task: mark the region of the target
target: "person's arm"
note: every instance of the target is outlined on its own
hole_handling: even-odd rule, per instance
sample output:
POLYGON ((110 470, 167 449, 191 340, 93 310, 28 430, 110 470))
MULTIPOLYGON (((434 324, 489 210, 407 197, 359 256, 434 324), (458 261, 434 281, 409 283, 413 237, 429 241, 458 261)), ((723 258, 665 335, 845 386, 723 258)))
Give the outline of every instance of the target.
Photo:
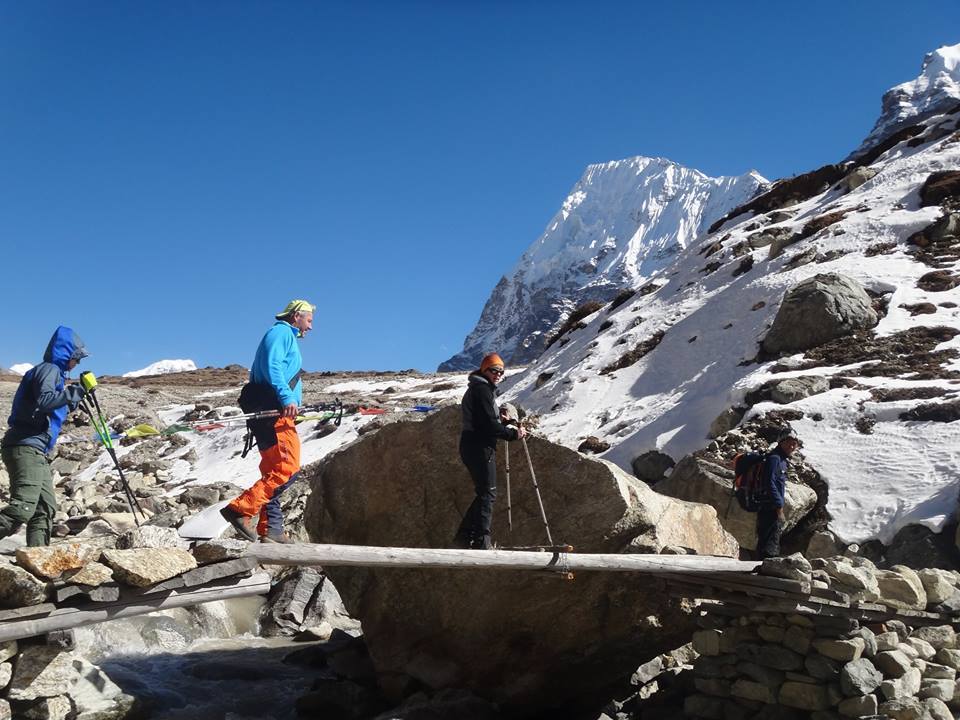
POLYGON ((479 406, 477 410, 483 424, 486 428, 487 434, 500 439, 511 441, 519 438, 519 429, 501 423, 495 408, 493 389, 484 387, 478 393, 479 406))
POLYGON ((76 385, 65 385, 63 389, 57 391, 56 387, 60 379, 60 373, 56 366, 48 363, 44 363, 37 367, 33 376, 34 392, 37 399, 37 411, 42 414, 48 414, 61 407, 67 406, 71 412, 77 407, 84 394, 82 388, 76 385))
POLYGON ((782 466, 784 462, 779 455, 773 453, 768 455, 764 462, 762 472, 762 485, 767 495, 770 499, 771 505, 781 511, 777 514, 782 514, 782 509, 785 501, 784 492, 784 488, 780 481, 783 471, 782 466))

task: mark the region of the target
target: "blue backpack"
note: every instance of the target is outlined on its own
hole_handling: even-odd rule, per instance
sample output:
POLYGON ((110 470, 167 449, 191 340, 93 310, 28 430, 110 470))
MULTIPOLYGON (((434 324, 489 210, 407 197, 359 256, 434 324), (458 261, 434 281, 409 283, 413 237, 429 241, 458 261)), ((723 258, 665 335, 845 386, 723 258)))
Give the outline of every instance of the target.
POLYGON ((733 493, 742 509, 752 513, 756 512, 762 507, 766 500, 766 492, 761 483, 761 470, 768 455, 767 453, 748 452, 736 455, 733 462, 735 477, 733 487, 733 493))

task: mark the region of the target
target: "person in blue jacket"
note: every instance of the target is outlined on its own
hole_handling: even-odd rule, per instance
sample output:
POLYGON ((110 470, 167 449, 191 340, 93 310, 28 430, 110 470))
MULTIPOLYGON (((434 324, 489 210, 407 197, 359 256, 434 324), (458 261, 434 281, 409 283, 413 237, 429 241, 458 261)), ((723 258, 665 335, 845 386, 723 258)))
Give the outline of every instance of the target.
POLYGON ((258 347, 251 370, 249 382, 241 394, 241 408, 246 412, 277 410, 280 417, 247 421, 261 454, 260 479, 221 510, 221 514, 246 540, 254 541, 288 543, 290 539, 284 531, 279 496, 297 478, 300 467, 300 442, 295 423, 302 400, 302 357, 297 341, 311 331, 315 306, 305 300, 298 299, 290 302, 275 318, 277 322, 265 334, 258 347))
POLYGON ((780 553, 780 539, 783 525, 787 470, 790 456, 801 446, 799 439, 793 430, 786 429, 779 436, 776 448, 766 456, 760 474, 762 495, 765 499, 757 513, 757 549, 758 559, 777 557, 780 553))
POLYGON ((70 327, 59 326, 48 343, 42 362, 29 370, 23 377, 15 394, 11 413, 8 419, 8 429, 0 443, 0 455, 10 477, 11 502, 0 511, 0 538, 14 534, 25 522, 28 546, 49 546, 56 505, 53 480, 48 457, 56 443, 66 416, 80 404, 86 391, 78 384, 67 384, 67 375, 87 354, 84 343, 70 327))

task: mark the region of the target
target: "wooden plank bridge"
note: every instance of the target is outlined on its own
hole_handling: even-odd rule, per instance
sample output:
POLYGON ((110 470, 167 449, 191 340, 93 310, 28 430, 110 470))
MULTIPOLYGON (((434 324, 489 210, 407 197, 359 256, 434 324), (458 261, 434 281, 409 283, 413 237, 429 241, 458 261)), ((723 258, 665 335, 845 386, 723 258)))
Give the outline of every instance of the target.
POLYGON ((742 614, 767 611, 861 619, 871 622, 897 618, 911 624, 949 624, 956 621, 951 615, 898 609, 877 604, 856 602, 837 590, 811 587, 809 583, 757 574, 761 563, 728 558, 691 555, 608 554, 521 550, 474 550, 376 547, 326 544, 251 544, 243 554, 246 564, 231 560, 239 572, 198 586, 177 587, 168 581, 149 588, 130 589, 114 601, 85 603, 72 607, 58 607, 51 603, 0 611, 0 641, 6 641, 179 607, 187 607, 212 601, 266 594, 271 586, 269 574, 257 569, 255 565, 338 566, 507 570, 558 573, 571 580, 579 572, 628 572, 649 574, 664 580, 671 595, 697 600, 702 611, 728 614, 742 614))

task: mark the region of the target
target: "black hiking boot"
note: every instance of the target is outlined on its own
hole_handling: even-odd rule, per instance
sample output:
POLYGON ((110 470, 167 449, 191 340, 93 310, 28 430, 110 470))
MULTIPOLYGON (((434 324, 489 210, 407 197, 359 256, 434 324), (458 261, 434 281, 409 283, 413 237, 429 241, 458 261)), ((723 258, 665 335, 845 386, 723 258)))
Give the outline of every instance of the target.
POLYGON ((493 548, 493 547, 490 535, 484 535, 479 538, 473 540, 470 544, 470 549, 489 550, 493 548))
POLYGON ((221 515, 237 532, 242 538, 255 543, 258 539, 255 527, 253 525, 253 517, 242 515, 228 505, 220 510, 221 515))
POLYGON ((452 542, 453 547, 457 549, 470 549, 472 546, 472 540, 462 535, 458 534, 454 538, 452 542))

